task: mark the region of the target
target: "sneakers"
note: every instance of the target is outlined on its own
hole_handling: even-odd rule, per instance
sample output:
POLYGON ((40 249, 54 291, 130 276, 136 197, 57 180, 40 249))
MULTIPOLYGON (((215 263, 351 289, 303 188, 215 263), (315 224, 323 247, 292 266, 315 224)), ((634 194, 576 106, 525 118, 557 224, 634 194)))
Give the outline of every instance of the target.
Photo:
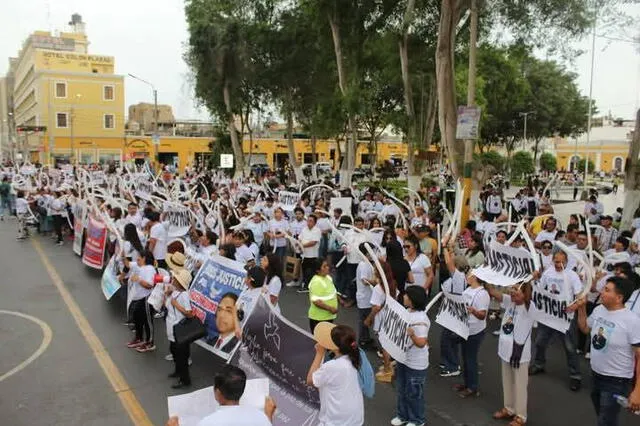
POLYGON ((455 370, 449 370, 443 369, 440 373, 440 377, 455 377, 460 375, 461 374, 461 370, 459 368, 455 370))
POLYGON ((307 288, 302 287, 296 291, 298 292, 296 293, 309 293, 309 289, 307 288))
POLYGON ((301 284, 297 283, 299 282, 294 280, 292 281, 290 281, 285 284, 286 287, 297 287, 301 284))
POLYGON ((58 246, 61 246, 65 243, 62 241, 60 241, 56 243, 58 246))
POLYGON ((590 360, 591 358, 590 352, 586 352, 584 356, 585 359, 590 360))
POLYGON ((494 331, 491 333, 495 336, 499 336, 500 335, 500 331, 499 329, 494 331))
POLYGON ((155 344, 152 342, 149 343, 145 342, 143 344, 135 348, 137 352, 143 353, 148 352, 154 351, 156 348, 155 344))
POLYGON ((154 314, 154 318, 157 319, 159 319, 164 318, 165 314, 164 312, 158 312, 154 314))
POLYGON ((467 388, 459 392, 458 395, 461 398, 477 397, 481 394, 478 393, 480 392, 476 390, 475 391, 467 388))
POLYGON ((142 341, 137 339, 135 339, 127 343, 127 348, 130 348, 135 349, 139 347, 140 346, 145 344, 146 343, 142 341))
POLYGON ((165 356, 165 360, 168 361, 173 361, 173 359, 174 359, 172 354, 169 354, 165 356))
POLYGON ((406 424, 408 423, 400 418, 401 417, 395 416, 390 422, 391 425, 394 426, 401 426, 406 424))

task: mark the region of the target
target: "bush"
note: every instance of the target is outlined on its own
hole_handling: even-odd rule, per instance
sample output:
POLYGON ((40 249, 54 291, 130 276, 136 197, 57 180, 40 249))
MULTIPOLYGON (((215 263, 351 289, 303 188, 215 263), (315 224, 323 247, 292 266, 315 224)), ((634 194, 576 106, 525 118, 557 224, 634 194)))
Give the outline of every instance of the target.
POLYGON ((480 154, 476 154, 474 159, 479 163, 481 167, 492 166, 496 173, 502 173, 505 167, 506 161, 505 157, 495 151, 488 151, 480 154))
POLYGON ((512 155, 511 162, 511 177, 514 178, 520 177, 534 172, 533 158, 532 154, 526 151, 519 151, 512 155))
MULTIPOLYGON (((583 158, 578 161, 578 171, 582 174, 584 174, 585 166, 585 159, 583 158)), ((595 170, 595 165, 590 159, 588 162, 588 172, 592 174, 595 170)))
POLYGON ((557 169, 557 162, 556 157, 549 153, 542 153, 540 157, 540 168, 542 171, 555 172, 557 169))

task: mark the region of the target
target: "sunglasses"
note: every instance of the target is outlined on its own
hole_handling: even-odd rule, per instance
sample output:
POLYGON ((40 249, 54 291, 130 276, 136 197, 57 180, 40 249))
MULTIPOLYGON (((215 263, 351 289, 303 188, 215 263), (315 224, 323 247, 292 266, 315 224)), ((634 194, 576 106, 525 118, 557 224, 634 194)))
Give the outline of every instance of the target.
POLYGON ((403 245, 403 248, 407 249, 412 248, 414 247, 411 245, 403 245))

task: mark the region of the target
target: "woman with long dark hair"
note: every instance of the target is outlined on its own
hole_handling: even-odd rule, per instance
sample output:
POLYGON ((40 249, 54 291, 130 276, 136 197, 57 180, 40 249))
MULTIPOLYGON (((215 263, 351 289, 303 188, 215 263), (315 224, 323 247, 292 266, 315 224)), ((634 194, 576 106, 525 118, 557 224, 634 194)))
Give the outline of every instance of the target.
POLYGON ((126 260, 136 262, 138 258, 144 253, 144 248, 140 239, 136 226, 131 223, 129 223, 124 226, 123 239, 124 239, 123 256, 126 260))
POLYGON ((404 257, 402 248, 399 242, 395 239, 395 235, 392 240, 388 241, 386 245, 387 256, 386 261, 389 265, 399 293, 398 297, 400 301, 403 294, 407 283, 413 283, 413 276, 409 262, 404 257))
POLYGON ((278 304, 279 296, 282 286, 283 281, 282 272, 282 264, 280 258, 274 253, 270 253, 261 258, 260 264, 266 275, 266 291, 269 296, 270 301, 276 311, 281 312, 278 304))
POLYGON ((307 375, 307 384, 318 388, 320 396, 320 410, 318 418, 319 424, 324 425, 359 426, 364 423, 364 414, 363 397, 359 381, 358 373, 361 363, 360 354, 354 330, 347 326, 341 325, 336 326, 326 322, 320 322, 314 330, 314 338, 318 342, 315 347, 316 353, 307 375), (324 362, 327 351, 331 352, 333 359, 324 362))
POLYGON ((485 259, 483 244, 482 238, 478 235, 474 235, 470 240, 468 244, 469 246, 465 253, 466 258, 470 268, 472 269, 482 265, 485 259))

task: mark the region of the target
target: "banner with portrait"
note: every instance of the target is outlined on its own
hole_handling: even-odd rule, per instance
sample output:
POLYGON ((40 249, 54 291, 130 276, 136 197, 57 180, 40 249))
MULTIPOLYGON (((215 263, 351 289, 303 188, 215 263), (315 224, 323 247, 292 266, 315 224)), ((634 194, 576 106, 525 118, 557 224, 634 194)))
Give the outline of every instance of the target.
POLYGON ((104 222, 89 216, 88 222, 86 238, 82 259, 83 263, 88 266, 95 269, 102 269, 104 264, 104 256, 107 234, 107 228, 104 222))

